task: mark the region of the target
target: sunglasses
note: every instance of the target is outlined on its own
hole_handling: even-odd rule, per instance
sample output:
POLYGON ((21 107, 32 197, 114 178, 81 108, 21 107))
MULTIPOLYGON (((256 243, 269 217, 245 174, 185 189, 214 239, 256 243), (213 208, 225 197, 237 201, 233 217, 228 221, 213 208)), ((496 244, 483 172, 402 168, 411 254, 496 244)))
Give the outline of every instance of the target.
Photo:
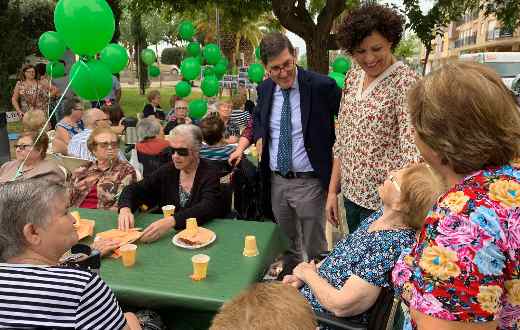
POLYGON ((185 157, 189 155, 189 149, 187 148, 172 148, 172 154, 173 156, 176 152, 179 156, 185 157))
POLYGON ((108 149, 110 146, 113 149, 115 149, 119 147, 119 143, 117 142, 96 142, 95 145, 100 147, 104 149, 108 149))
POLYGON ((20 149, 24 150, 32 146, 30 145, 32 144, 18 144, 14 145, 15 149, 20 149))

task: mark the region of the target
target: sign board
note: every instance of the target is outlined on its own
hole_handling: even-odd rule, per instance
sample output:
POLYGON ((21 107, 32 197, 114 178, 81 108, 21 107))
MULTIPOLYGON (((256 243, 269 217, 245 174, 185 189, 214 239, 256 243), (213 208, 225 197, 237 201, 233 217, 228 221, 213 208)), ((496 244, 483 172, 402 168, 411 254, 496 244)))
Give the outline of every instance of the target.
POLYGON ((21 119, 16 111, 12 111, 10 112, 6 112, 6 119, 8 123, 17 122, 21 119))

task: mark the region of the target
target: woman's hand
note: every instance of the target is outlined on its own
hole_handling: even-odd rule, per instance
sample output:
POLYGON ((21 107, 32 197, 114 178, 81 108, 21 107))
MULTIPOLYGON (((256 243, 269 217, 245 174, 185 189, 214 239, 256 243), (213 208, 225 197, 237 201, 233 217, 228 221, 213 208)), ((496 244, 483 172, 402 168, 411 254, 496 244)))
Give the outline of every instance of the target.
POLYGON ((282 283, 290 285, 297 289, 301 288, 304 284, 304 282, 294 275, 287 275, 283 277, 282 283))
POLYGON ((129 207, 124 207, 120 209, 118 219, 118 228, 121 230, 126 231, 134 227, 134 217, 129 207))
POLYGON ((309 263, 303 262, 301 263, 296 266, 293 271, 293 275, 300 279, 301 281, 306 282, 306 279, 308 275, 313 273, 317 273, 317 269, 313 259, 312 261, 308 262, 309 263))
POLYGON ((233 153, 231 153, 229 157, 228 162, 231 166, 235 166, 239 164, 242 159, 243 153, 243 151, 237 148, 233 153))
POLYGON ((141 237, 140 241, 145 243, 149 243, 157 240, 174 227, 176 221, 171 218, 173 217, 167 217, 156 221, 147 227, 144 231, 141 237))
POLYGON ((336 227, 339 225, 339 221, 338 200, 337 195, 338 194, 329 192, 327 196, 326 206, 325 206, 327 221, 336 227))
POLYGON ((94 242, 91 246, 91 248, 100 251, 102 257, 106 256, 107 255, 119 247, 119 242, 115 240, 98 238, 99 239, 94 240, 94 242))

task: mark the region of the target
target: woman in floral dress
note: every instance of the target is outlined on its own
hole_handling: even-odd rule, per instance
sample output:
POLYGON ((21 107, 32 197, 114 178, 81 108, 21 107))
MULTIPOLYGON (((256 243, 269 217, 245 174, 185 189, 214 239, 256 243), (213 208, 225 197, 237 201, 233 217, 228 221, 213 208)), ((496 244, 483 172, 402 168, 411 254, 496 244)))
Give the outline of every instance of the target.
POLYGON ((495 72, 483 65, 471 63, 446 64, 412 88, 409 98, 411 120, 416 132, 415 140, 422 156, 444 180, 449 189, 438 201, 426 218, 418 243, 400 259, 393 272, 394 285, 402 289, 402 297, 410 309, 412 326, 421 329, 520 329, 520 163, 516 160, 520 152, 520 114, 510 93, 495 72))
POLYGON ((334 148, 334 163, 326 206, 327 220, 336 226, 339 218, 337 196, 340 191, 343 193, 348 225, 350 233, 354 232, 360 221, 382 206, 377 189, 383 182, 390 171, 399 169, 412 162, 418 161, 419 155, 414 143, 406 102, 406 92, 417 80, 416 74, 404 64, 396 59, 392 53, 402 37, 404 20, 397 12, 385 6, 375 5, 365 5, 349 14, 339 30, 341 46, 349 53, 356 63, 352 69, 347 73, 338 120, 339 125, 336 129, 336 142, 334 148))
POLYGON ((12 104, 21 119, 26 112, 33 110, 40 110, 46 112, 47 114, 49 98, 48 94, 49 88, 49 84, 42 83, 37 79, 35 66, 30 65, 25 65, 22 69, 20 79, 15 86, 12 97, 12 104))

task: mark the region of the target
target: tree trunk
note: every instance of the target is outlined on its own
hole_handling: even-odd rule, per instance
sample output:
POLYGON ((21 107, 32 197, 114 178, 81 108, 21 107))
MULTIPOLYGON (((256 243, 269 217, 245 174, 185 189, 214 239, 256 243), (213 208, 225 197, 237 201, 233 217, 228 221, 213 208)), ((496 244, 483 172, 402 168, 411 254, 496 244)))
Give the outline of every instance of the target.
POLYGON ((120 0, 107 0, 107 2, 111 8, 114 16, 115 22, 115 29, 111 43, 117 43, 119 42, 120 34, 120 25, 119 27, 120 19, 122 14, 122 10, 120 0))
POLYGON ((431 44, 430 45, 425 47, 426 48, 425 57, 425 61, 422 72, 422 74, 424 77, 426 73, 426 69, 429 57, 432 49, 431 44))
POLYGON ((329 70, 329 58, 328 35, 323 36, 317 33, 316 32, 311 40, 305 40, 306 44, 307 56, 307 64, 309 69, 318 73, 327 74, 329 70))
POLYGON ((135 56, 137 71, 137 77, 139 80, 139 85, 140 95, 144 95, 145 91, 148 81, 148 76, 147 67, 140 59, 140 54, 143 49, 147 47, 146 38, 146 32, 143 28, 141 19, 141 15, 138 13, 132 13, 131 20, 132 18, 132 33, 134 37, 135 43, 134 47, 135 49, 135 56))

